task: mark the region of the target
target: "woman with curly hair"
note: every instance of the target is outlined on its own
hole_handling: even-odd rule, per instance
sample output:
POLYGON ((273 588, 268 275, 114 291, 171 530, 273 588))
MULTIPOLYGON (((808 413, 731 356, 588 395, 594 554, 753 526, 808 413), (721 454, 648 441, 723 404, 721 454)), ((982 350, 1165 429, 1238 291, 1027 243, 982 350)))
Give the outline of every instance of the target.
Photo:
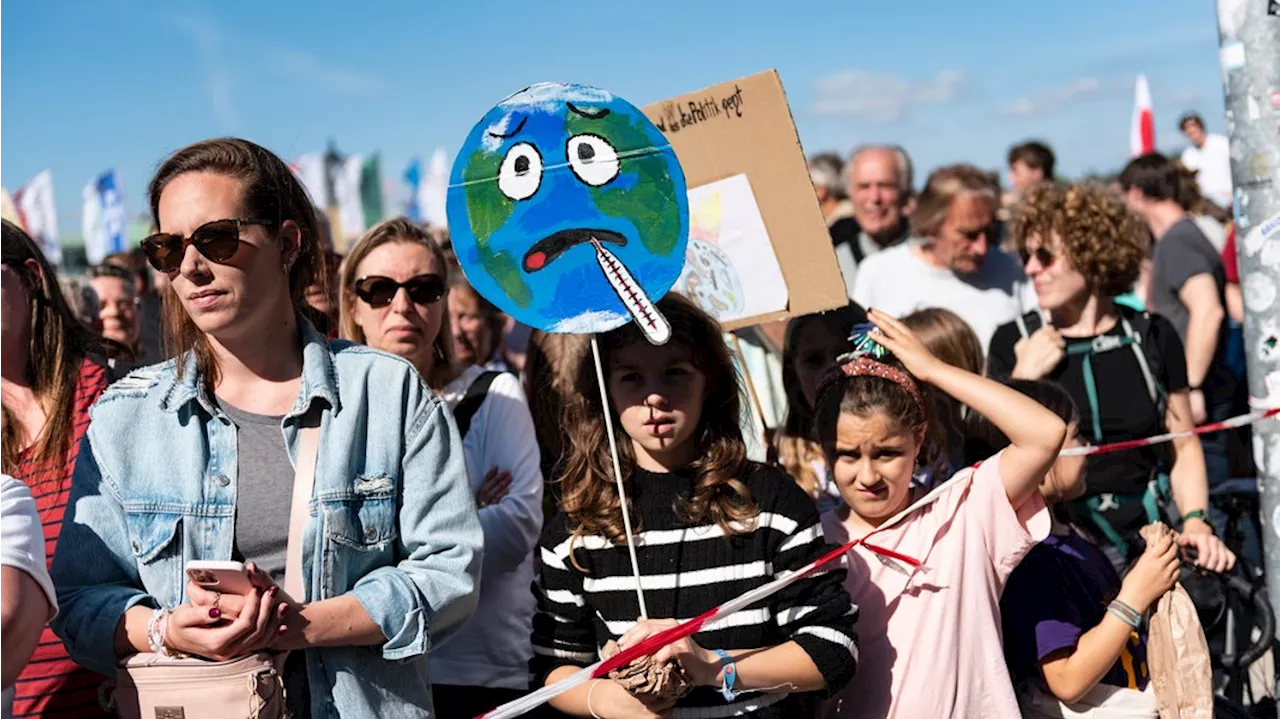
MULTIPOLYGON (((1043 314, 1033 312, 997 329, 988 351, 988 375, 1034 380, 1047 379, 1063 385, 1079 408, 1081 433, 1087 441, 1102 444, 1185 430, 1193 427, 1183 347, 1174 327, 1163 316, 1144 314, 1112 301, 1134 283, 1147 248, 1136 217, 1099 185, 1045 186, 1028 191, 1011 230, 1028 276, 1033 282, 1043 314)), ((1123 565, 1142 549, 1134 539, 1142 525, 1163 518, 1159 509, 1170 493, 1182 525, 1181 545, 1197 547, 1200 566, 1220 572, 1233 566, 1235 556, 1215 537, 1208 521, 1208 491, 1204 456, 1197 437, 1184 437, 1171 443, 1088 457, 1086 494, 1072 506, 1082 526, 1108 542, 1112 561, 1123 565)))

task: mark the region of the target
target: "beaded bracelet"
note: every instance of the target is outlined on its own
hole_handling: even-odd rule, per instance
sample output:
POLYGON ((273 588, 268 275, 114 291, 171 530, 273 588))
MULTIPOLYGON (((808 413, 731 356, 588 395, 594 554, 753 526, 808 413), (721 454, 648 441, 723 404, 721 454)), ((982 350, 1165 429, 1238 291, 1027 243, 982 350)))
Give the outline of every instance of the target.
POLYGON ((1142 614, 1132 607, 1125 603, 1119 600, 1113 600, 1108 607, 1108 612, 1136 630, 1141 626, 1142 614))

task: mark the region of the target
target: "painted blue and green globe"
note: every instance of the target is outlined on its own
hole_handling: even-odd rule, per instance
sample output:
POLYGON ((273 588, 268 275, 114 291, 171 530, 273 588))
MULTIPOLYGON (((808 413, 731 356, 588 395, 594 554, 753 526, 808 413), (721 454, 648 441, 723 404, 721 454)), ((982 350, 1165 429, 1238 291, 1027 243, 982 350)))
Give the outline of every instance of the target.
POLYGON ((453 164, 447 202, 449 228, 455 253, 470 283, 485 297, 520 322, 550 332, 605 332, 632 319, 647 320, 654 302, 670 289, 683 270, 688 232, 688 203, 683 172, 666 138, 638 108, 607 91, 575 84, 538 84, 510 96, 489 111, 470 133, 453 164))

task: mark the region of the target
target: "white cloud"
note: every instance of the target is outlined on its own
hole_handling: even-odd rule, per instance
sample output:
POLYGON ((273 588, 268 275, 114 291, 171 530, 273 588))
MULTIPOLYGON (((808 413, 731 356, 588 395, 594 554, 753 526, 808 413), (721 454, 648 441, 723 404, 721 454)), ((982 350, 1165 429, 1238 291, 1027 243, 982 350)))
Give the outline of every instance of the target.
POLYGON ((387 85, 383 79, 376 76, 350 69, 331 65, 321 58, 311 53, 294 49, 276 47, 271 52, 271 60, 276 70, 286 75, 318 87, 344 94, 369 94, 386 89, 387 85))
POLYGON ((913 110, 924 105, 949 103, 962 98, 968 90, 968 77, 963 71, 954 69, 943 70, 930 79, 920 80, 898 75, 884 74, 855 69, 841 72, 818 80, 815 86, 815 96, 810 110, 816 115, 845 116, 875 124, 891 123, 906 117, 913 110))
MULTIPOLYGON (((1000 114, 1010 116, 1024 116, 1041 115, 1060 110, 1072 104, 1099 96, 1103 91, 1103 83, 1097 77, 1082 77, 1062 86, 1019 98, 1001 109, 1000 114)), ((1132 82, 1128 86, 1132 91, 1132 82)))

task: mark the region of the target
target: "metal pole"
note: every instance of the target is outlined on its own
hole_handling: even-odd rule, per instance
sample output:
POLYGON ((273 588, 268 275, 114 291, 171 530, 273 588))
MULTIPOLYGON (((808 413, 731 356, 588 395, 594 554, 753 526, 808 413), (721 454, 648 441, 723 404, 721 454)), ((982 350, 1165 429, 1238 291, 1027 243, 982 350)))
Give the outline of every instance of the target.
MULTIPOLYGON (((1250 398, 1280 401, 1280 298, 1276 297, 1280 287, 1280 2, 1273 0, 1217 0, 1220 55, 1226 107, 1226 123, 1230 141, 1239 268, 1245 307, 1244 330, 1250 398)), ((1254 424, 1254 455, 1258 461, 1265 568, 1272 607, 1280 615, 1280 418, 1254 424)))

